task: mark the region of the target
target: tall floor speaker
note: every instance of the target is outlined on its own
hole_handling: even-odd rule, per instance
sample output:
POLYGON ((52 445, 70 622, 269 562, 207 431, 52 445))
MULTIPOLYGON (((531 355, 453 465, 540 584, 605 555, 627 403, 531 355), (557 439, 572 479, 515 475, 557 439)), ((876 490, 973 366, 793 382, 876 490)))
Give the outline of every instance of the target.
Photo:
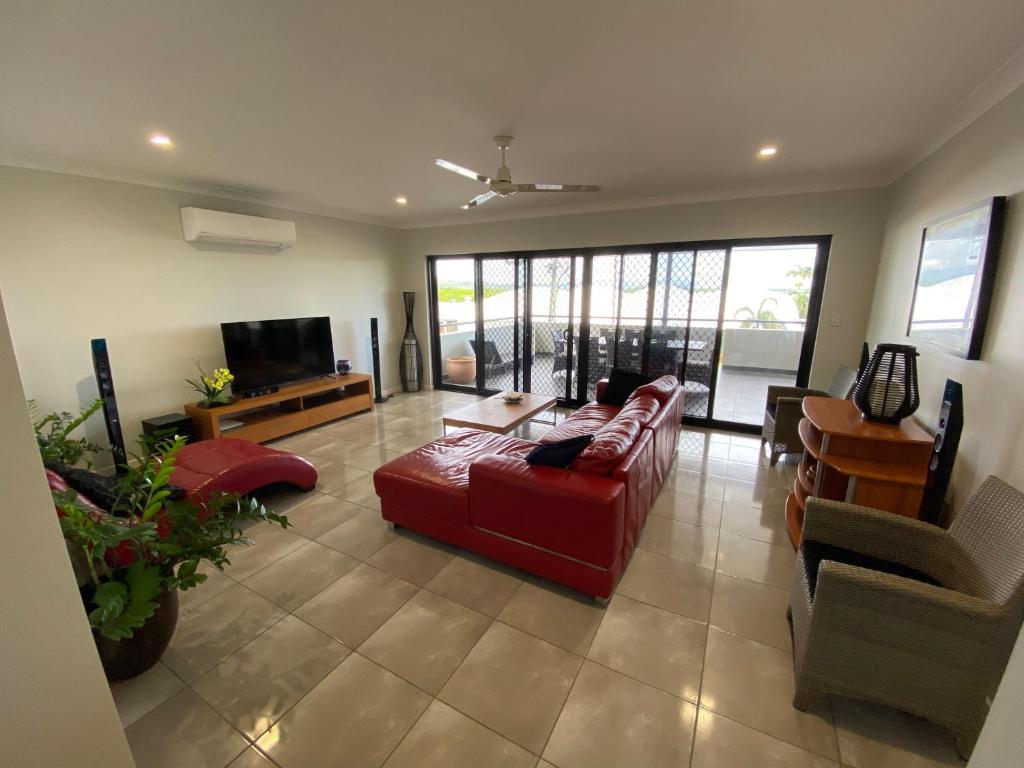
POLYGON ((120 423, 106 342, 103 338, 91 340, 91 347, 94 370, 100 397, 113 459, 117 474, 124 472, 127 462, 127 457, 120 423))
POLYGON ((929 475, 922 502, 922 519, 938 525, 943 515, 945 498, 951 479, 964 421, 962 384, 947 378, 940 410, 929 469, 929 475))
POLYGON ((371 349, 372 356, 375 403, 384 403, 389 398, 382 393, 378 325, 378 319, 375 317, 370 319, 371 349))

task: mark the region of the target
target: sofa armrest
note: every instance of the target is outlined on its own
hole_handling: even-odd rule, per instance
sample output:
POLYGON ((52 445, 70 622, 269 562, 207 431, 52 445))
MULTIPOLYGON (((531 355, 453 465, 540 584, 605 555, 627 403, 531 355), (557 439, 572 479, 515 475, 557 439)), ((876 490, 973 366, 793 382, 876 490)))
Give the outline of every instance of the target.
POLYGON ((620 552, 623 538, 625 489, 622 483, 609 478, 543 466, 530 465, 520 458, 486 454, 473 462, 469 469, 470 523, 474 527, 601 568, 611 567, 620 552))
POLYGON ((801 539, 840 547, 883 560, 898 563, 922 572, 942 582, 949 578, 953 560, 953 546, 947 530, 924 522, 892 513, 861 506, 811 496, 807 501, 801 539))
POLYGON ((796 426, 803 417, 802 402, 804 398, 789 397, 778 397, 776 401, 775 419, 775 423, 781 425, 791 425, 794 430, 796 426))
POLYGON ((602 378, 597 381, 595 387, 595 400, 600 401, 606 388, 608 384, 608 378, 602 378))

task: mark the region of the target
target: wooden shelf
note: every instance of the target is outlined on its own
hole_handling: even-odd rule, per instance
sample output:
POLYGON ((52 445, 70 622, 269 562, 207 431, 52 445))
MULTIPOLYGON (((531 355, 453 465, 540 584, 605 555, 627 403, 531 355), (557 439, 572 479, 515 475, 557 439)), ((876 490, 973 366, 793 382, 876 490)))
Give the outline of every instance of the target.
POLYGON ((191 417, 196 434, 202 439, 214 439, 225 437, 261 442, 281 437, 355 413, 372 410, 371 377, 367 374, 330 375, 313 381, 283 386, 275 393, 249 398, 243 398, 231 404, 214 408, 202 408, 194 404, 185 404, 186 413, 191 417), (222 417, 241 422, 241 426, 221 431, 222 417))
MULTIPOLYGON (((834 443, 830 440, 830 450, 826 452, 823 448, 823 436, 814 426, 809 418, 804 417, 798 424, 798 431, 807 453, 816 460, 825 462, 843 474, 876 480, 923 487, 927 479, 928 471, 927 464, 905 464, 894 461, 852 457, 833 453, 831 449, 834 443)), ((928 438, 929 456, 932 440, 928 438)))
POLYGON ((798 431, 805 448, 805 454, 786 504, 787 530, 794 548, 798 546, 806 500, 815 490, 823 498, 845 501, 918 518, 932 450, 932 437, 917 425, 906 420, 897 426, 866 421, 851 401, 814 396, 804 398, 802 407, 805 417, 798 423, 798 431))

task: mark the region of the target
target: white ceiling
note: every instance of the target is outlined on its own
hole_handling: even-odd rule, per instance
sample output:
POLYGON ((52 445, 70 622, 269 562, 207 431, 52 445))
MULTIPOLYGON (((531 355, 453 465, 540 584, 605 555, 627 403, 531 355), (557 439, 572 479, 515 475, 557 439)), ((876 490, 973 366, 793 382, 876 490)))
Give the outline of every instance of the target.
POLYGON ((1024 3, 1019 0, 705 0, 698 2, 659 0, 334 0, 126 0, 74 3, 61 0, 3 0, 0 14, 0 162, 233 195, 289 207, 402 226, 641 204, 657 200, 698 199, 878 185, 891 182, 1024 44, 1024 3), (458 206, 485 188, 434 166, 440 156, 490 175, 499 163, 491 137, 500 132, 517 136, 508 162, 516 182, 604 183, 601 194, 523 194, 463 213, 458 206), (144 137, 155 129, 167 132, 178 144, 170 153, 151 149, 144 137), (779 155, 767 163, 754 157, 764 143, 778 143, 779 155), (410 199, 404 210, 392 202, 401 193, 410 199))

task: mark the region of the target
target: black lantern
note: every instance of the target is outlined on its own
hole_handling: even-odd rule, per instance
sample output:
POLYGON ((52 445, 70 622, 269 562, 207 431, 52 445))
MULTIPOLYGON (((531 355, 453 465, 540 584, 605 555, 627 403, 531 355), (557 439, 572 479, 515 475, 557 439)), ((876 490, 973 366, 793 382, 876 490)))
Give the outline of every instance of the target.
POLYGON ((916 411, 920 404, 916 364, 917 351, 914 346, 894 344, 878 344, 853 390, 853 401, 865 418, 874 421, 896 424, 916 411))

